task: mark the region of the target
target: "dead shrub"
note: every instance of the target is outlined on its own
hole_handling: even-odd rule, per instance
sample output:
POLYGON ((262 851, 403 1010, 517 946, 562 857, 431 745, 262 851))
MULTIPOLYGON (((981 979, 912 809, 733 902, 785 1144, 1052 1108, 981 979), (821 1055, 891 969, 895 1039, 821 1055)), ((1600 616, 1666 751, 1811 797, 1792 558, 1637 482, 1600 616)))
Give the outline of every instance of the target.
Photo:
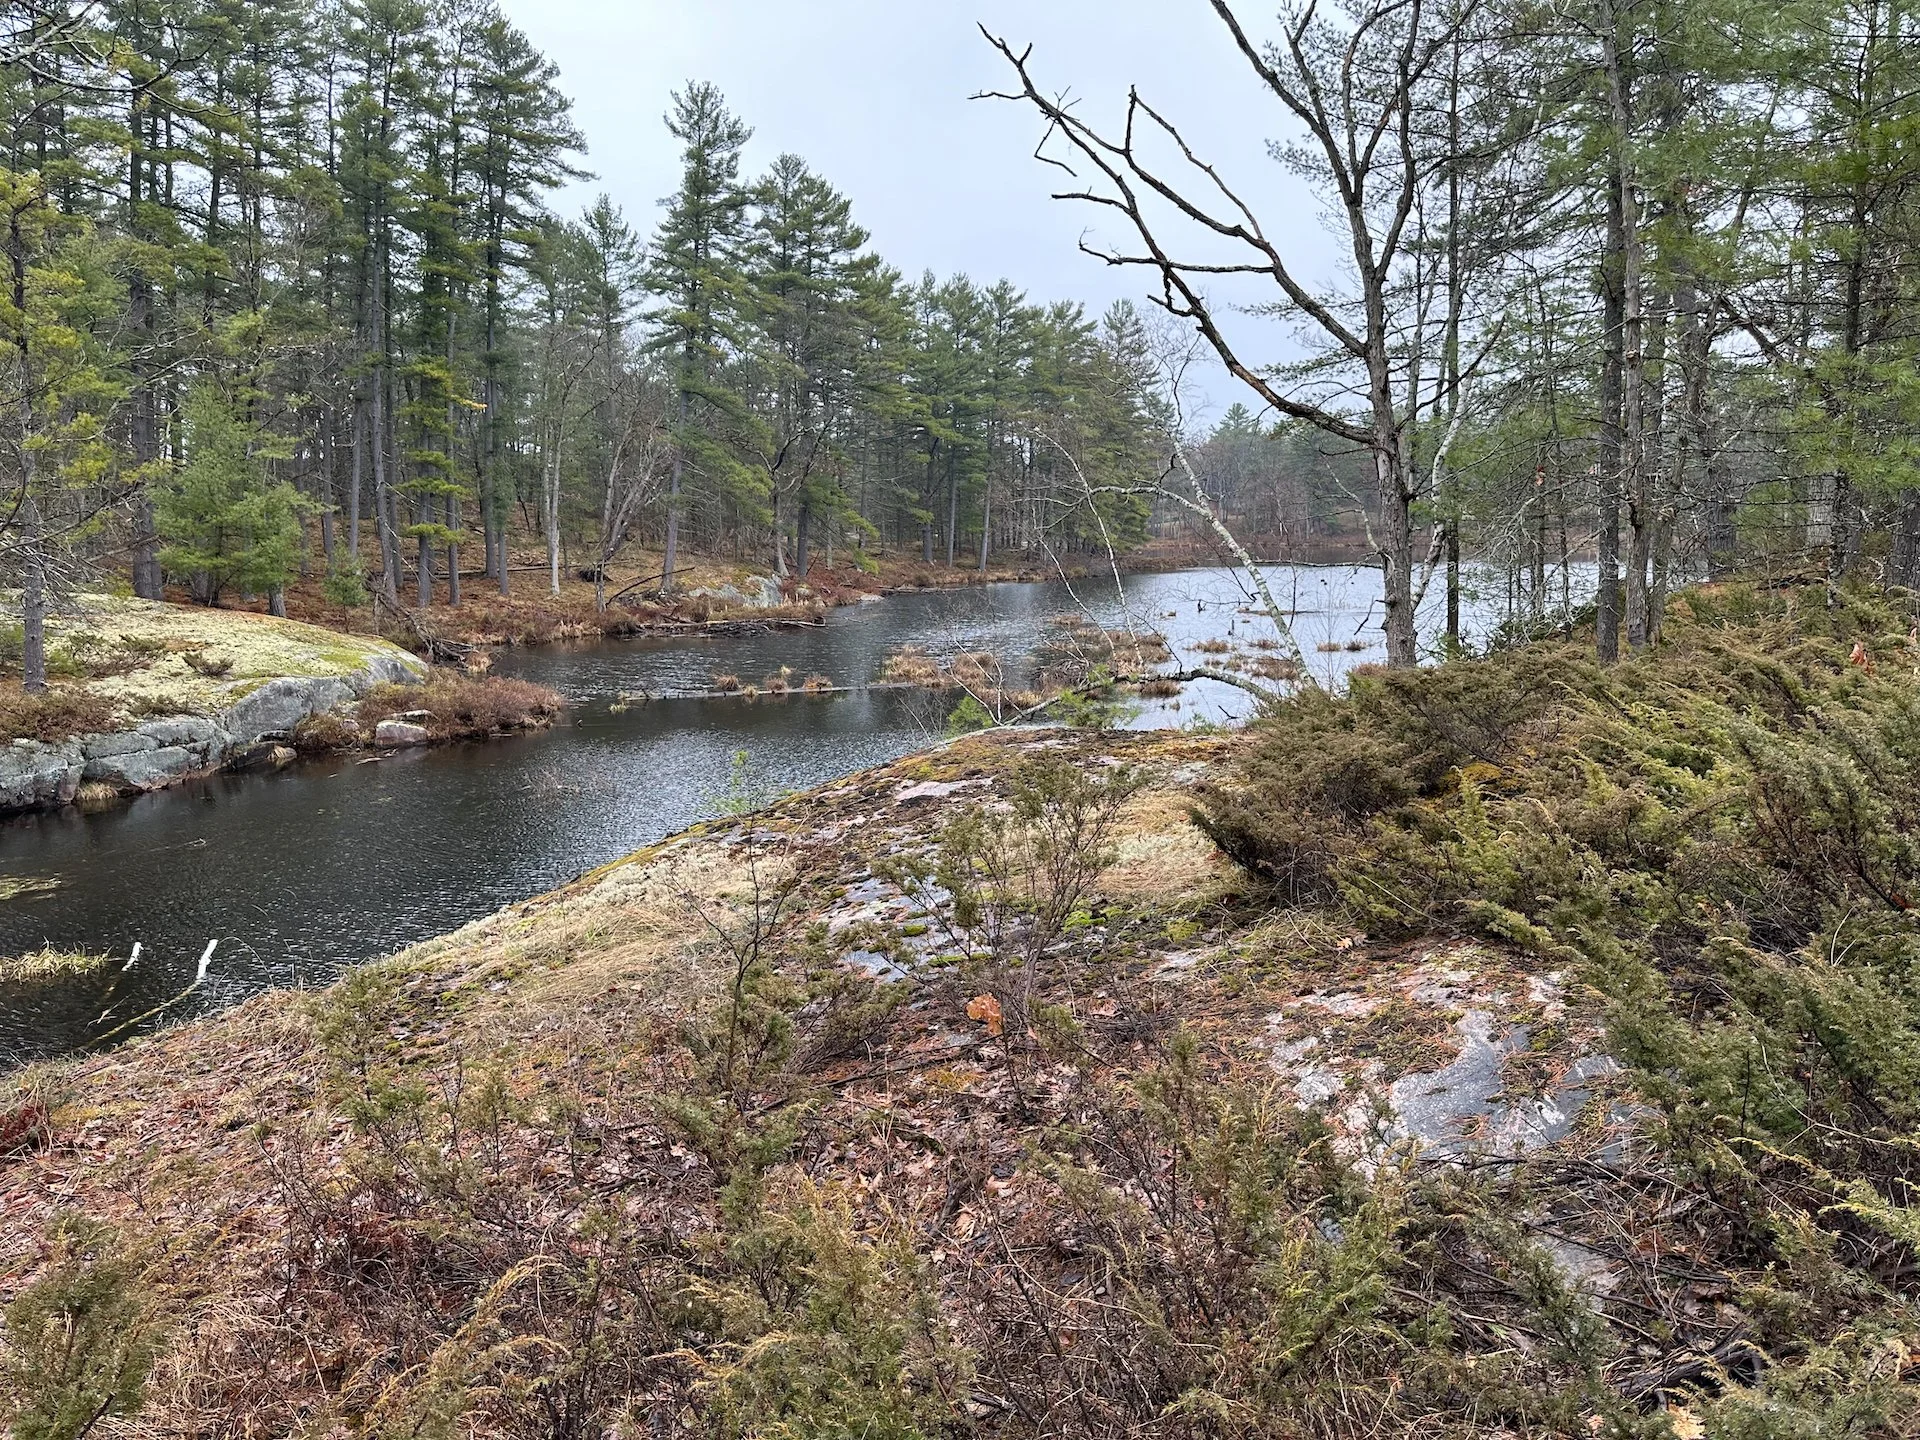
POLYGON ((419 686, 378 686, 359 706, 356 719, 362 732, 371 731, 382 719, 425 711, 421 722, 436 741, 472 738, 500 732, 545 726, 565 703, 559 693, 525 680, 494 676, 478 679, 453 670, 436 670, 419 686))
POLYGON ((15 682, 0 683, 0 740, 27 739, 53 744, 81 734, 112 729, 115 722, 114 706, 104 698, 82 690, 53 690, 37 695, 27 693, 15 682))
POLYGON ((289 737, 294 748, 305 754, 326 753, 356 748, 361 741, 361 731, 347 716, 332 712, 326 712, 305 718, 296 724, 289 737))
POLYGON ((886 683, 919 686, 925 688, 939 688, 946 683, 939 666, 923 648, 915 645, 906 645, 889 655, 883 665, 881 678, 886 683))

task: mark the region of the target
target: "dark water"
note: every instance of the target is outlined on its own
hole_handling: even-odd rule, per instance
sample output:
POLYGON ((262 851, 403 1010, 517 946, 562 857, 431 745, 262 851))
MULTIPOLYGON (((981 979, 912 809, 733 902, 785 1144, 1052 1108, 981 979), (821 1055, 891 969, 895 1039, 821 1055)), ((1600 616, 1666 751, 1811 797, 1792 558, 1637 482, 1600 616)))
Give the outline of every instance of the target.
MULTIPOLYGON (((470 746, 306 763, 277 774, 213 777, 89 816, 70 811, 0 822, 0 877, 57 881, 53 888, 0 901, 0 955, 51 944, 127 956, 141 944, 137 963, 59 985, 0 986, 0 1064, 84 1048, 187 989, 209 940, 219 941, 204 984, 136 1030, 227 1005, 269 986, 325 984, 345 966, 391 952, 553 887, 713 813, 737 752, 748 751, 753 786, 774 791, 810 787, 923 747, 941 735, 947 702, 920 692, 865 690, 826 697, 664 699, 617 708, 622 692, 705 689, 717 670, 754 683, 780 667, 863 686, 903 642, 941 651, 988 648, 1016 664, 1077 597, 1061 582, 906 595, 834 612, 824 626, 699 639, 613 641, 498 654, 495 669, 558 688, 574 703, 553 731, 470 746)), ((1211 636, 1254 637, 1268 625, 1244 612, 1230 571, 1128 577, 1123 608, 1110 581, 1077 583, 1078 598, 1110 624, 1132 621, 1167 634, 1179 651, 1211 636)), ((1303 611, 1295 628, 1313 666, 1330 676, 1381 652, 1318 651, 1367 627, 1378 578, 1368 570, 1275 568, 1270 579, 1280 603, 1303 611)), ((1203 682, 1132 717, 1135 726, 1233 719, 1249 707, 1244 693, 1203 682)))

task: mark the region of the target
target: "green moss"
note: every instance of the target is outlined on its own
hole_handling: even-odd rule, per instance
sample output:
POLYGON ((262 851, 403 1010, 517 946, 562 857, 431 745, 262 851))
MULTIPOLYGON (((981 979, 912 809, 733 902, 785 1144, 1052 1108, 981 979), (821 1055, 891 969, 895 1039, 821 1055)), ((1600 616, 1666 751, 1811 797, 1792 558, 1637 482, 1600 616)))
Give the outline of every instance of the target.
MULTIPOLYGON (((1236 778, 1207 795, 1202 822, 1232 855, 1282 897, 1383 938, 1469 932, 1573 970, 1608 1001, 1608 1047, 1661 1118, 1659 1166, 1713 1178, 1727 1269, 1790 1272, 1807 1245, 1828 1256, 1798 1283, 1797 1319, 1749 1312, 1753 1341, 1773 1353, 1850 1346, 1863 1323, 1897 1325, 1901 1304, 1877 1277, 1914 1238, 1911 1138, 1920 1128, 1920 939, 1912 921, 1920 880, 1920 696, 1911 684, 1920 656, 1902 616, 1872 592, 1851 593, 1830 610, 1822 596, 1680 596, 1660 650, 1603 670, 1578 649, 1540 645, 1432 669, 1358 677, 1346 697, 1309 696, 1275 707, 1236 778)), ((1508 1066, 1516 1093, 1542 1093, 1554 1071, 1552 1030, 1508 1066)), ((1347 1041, 1389 1040, 1406 1026, 1383 1010, 1347 1041)))

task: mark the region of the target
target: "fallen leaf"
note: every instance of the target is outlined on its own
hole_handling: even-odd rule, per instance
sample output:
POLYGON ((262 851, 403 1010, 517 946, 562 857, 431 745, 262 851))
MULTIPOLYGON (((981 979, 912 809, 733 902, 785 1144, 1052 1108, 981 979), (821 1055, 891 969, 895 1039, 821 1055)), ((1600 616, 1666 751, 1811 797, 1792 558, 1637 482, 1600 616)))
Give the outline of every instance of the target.
POLYGON ((967 1016, 986 1025, 989 1036, 998 1037, 1002 1035, 1004 1027, 1003 1011, 1000 1003, 994 995, 987 993, 974 997, 967 1005, 967 1016))

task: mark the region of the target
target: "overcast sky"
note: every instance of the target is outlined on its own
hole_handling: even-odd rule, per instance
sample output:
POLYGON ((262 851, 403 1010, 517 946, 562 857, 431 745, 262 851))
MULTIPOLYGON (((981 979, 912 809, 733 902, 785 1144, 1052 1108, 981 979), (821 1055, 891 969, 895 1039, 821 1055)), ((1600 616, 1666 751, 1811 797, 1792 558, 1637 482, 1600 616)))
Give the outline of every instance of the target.
MULTIPOLYGON (((505 11, 557 65, 589 148, 585 163, 595 175, 561 200, 574 208, 604 189, 643 233, 650 232, 679 172, 677 146, 661 124, 672 91, 691 79, 712 80, 755 131, 746 166, 755 174, 782 150, 795 152, 850 198, 877 251, 909 276, 966 272, 982 282, 1007 276, 1033 300, 1077 299, 1097 311, 1117 296, 1143 297, 1144 274, 1105 267, 1075 249, 1083 231, 1103 223, 1089 208, 1048 199, 1061 176, 1031 158, 1042 128, 1022 106, 968 97, 1008 83, 1010 70, 975 28, 981 22, 1019 47, 1032 43, 1035 77, 1048 90, 1069 89, 1097 116, 1117 115, 1132 83, 1258 202, 1270 231, 1317 255, 1328 254, 1311 199, 1266 153, 1266 143, 1284 129, 1274 101, 1261 91, 1205 0, 502 0, 505 11)), ((1257 0, 1242 7, 1242 21, 1258 33, 1264 10, 1257 0)))

